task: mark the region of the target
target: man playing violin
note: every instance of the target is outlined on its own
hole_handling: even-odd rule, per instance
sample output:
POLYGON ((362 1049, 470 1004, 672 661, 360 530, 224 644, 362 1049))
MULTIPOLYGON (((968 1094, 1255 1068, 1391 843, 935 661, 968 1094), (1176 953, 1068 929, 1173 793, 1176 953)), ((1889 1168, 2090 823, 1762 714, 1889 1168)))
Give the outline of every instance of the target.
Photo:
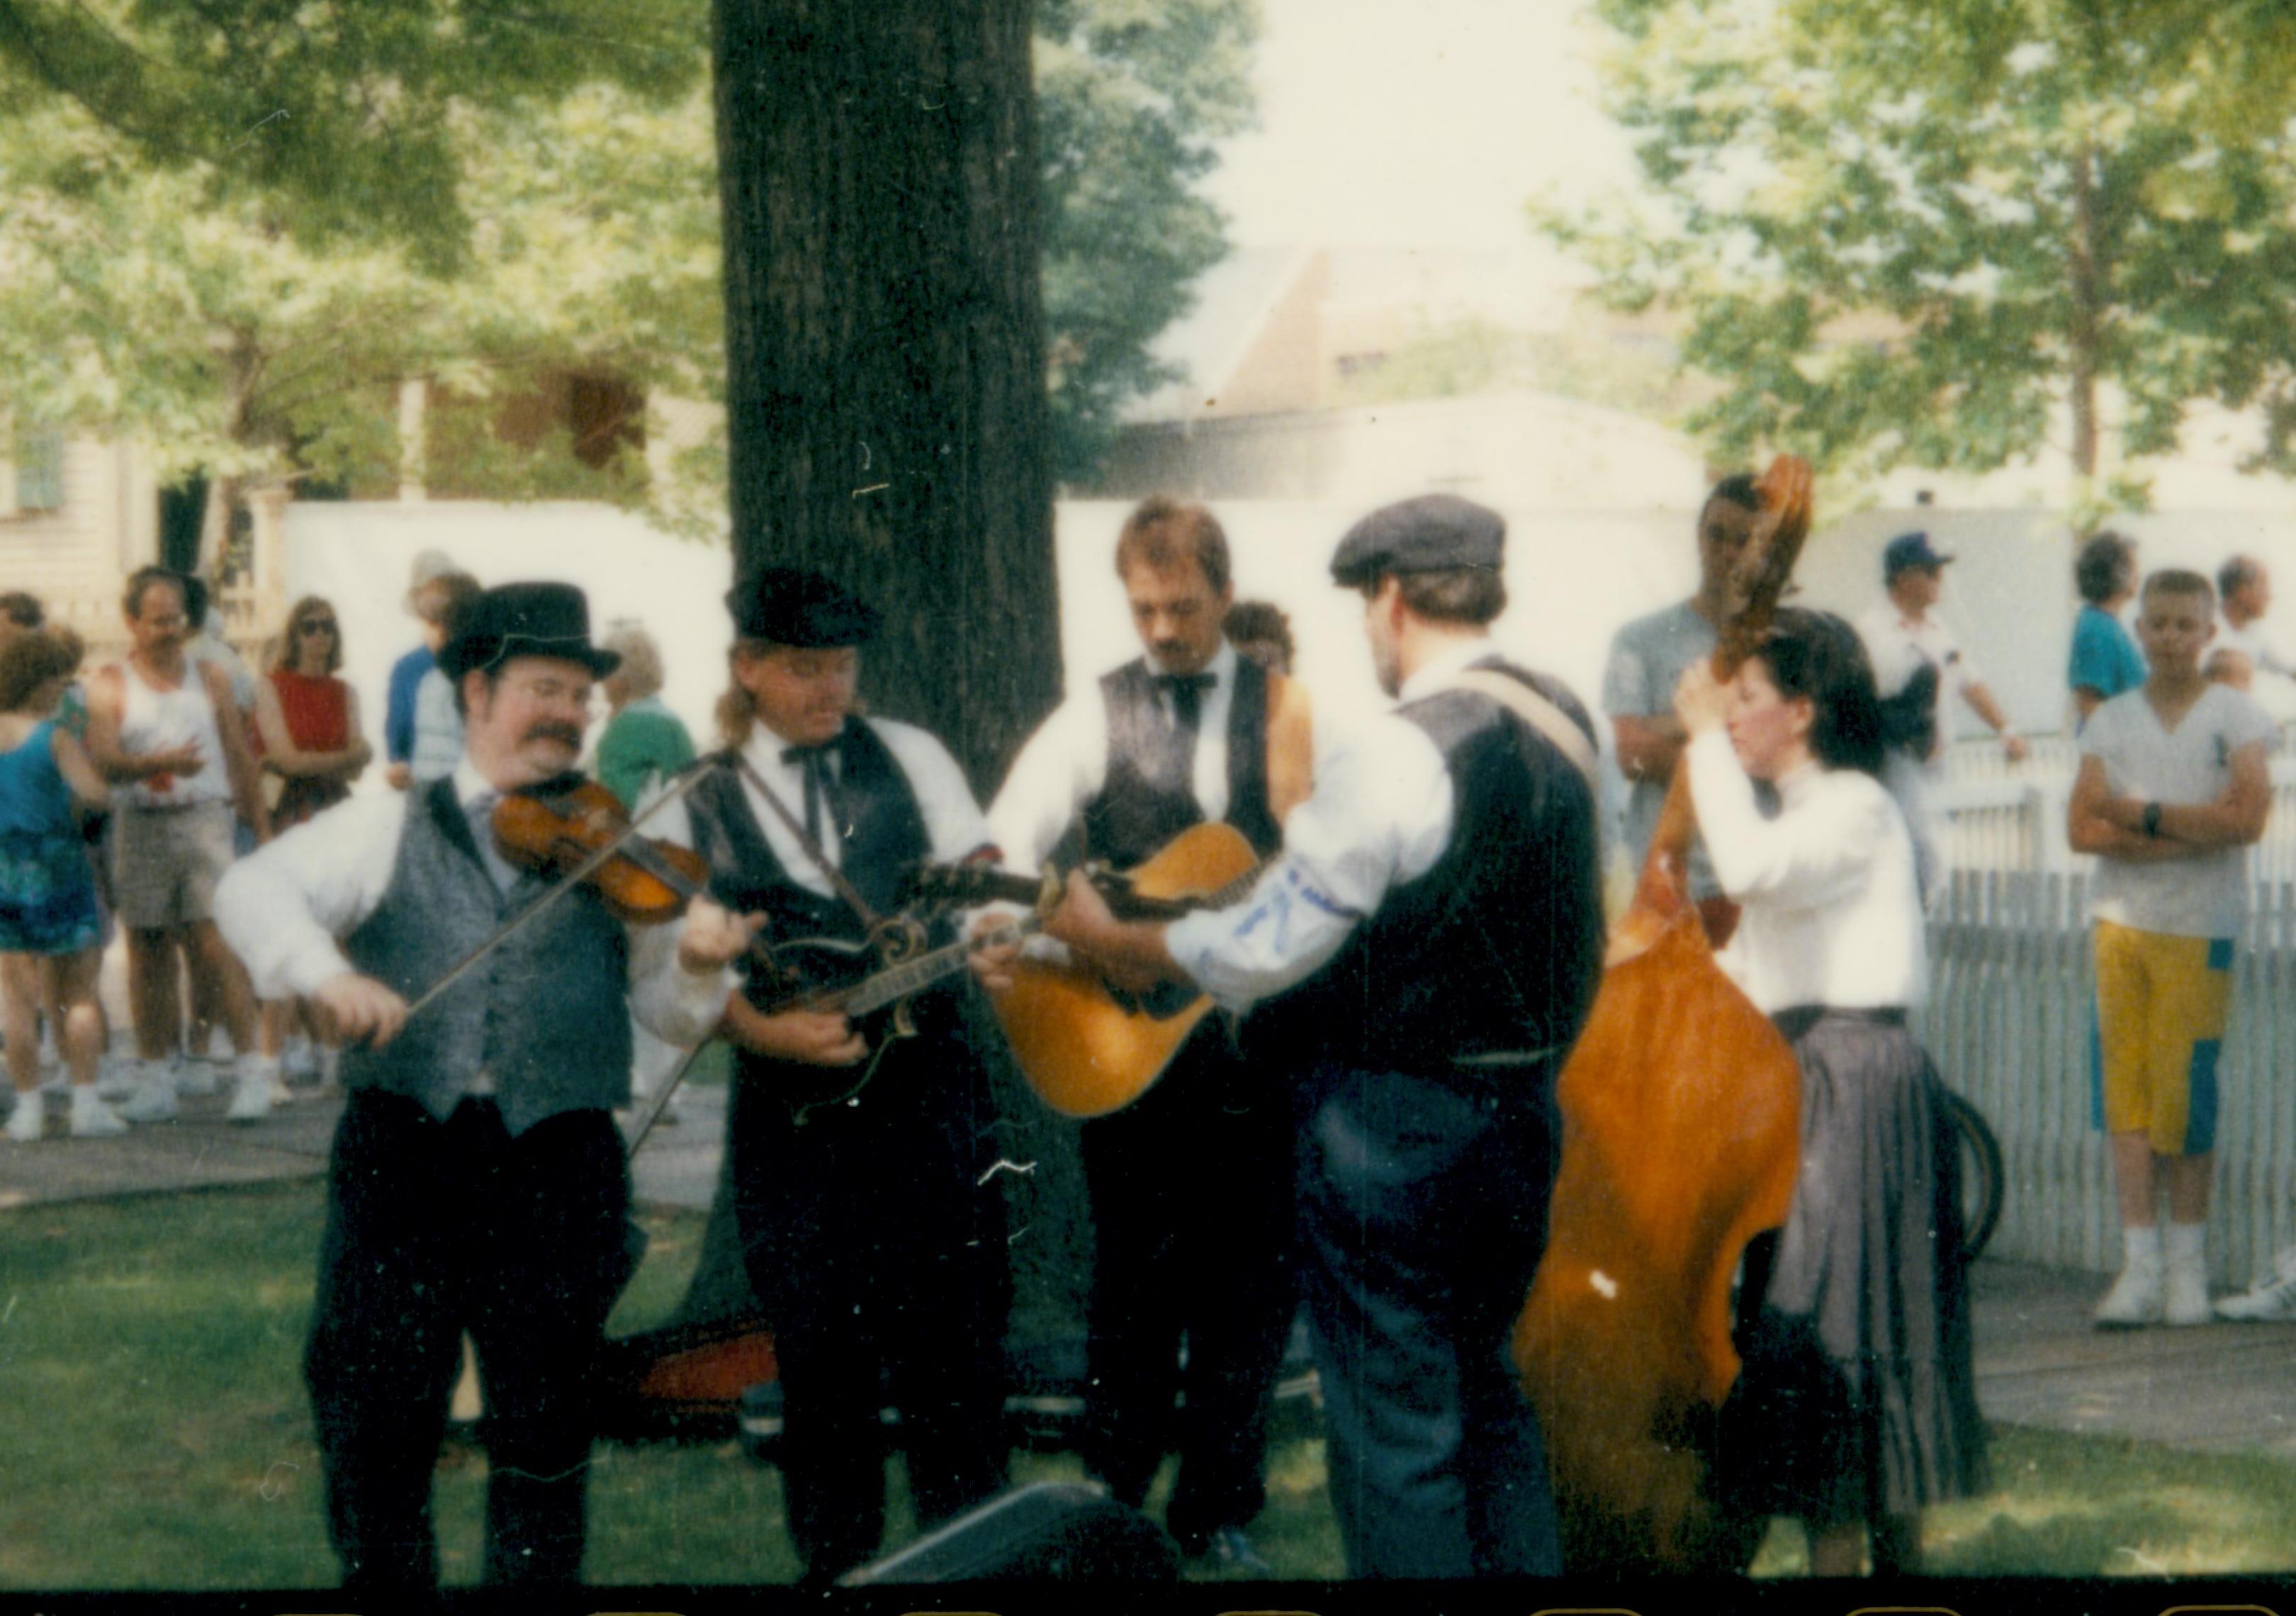
MULTIPOLYGON (((987 1075, 965 1039, 957 993, 929 989, 909 1002, 917 1036, 896 1041, 850 1097, 820 1103, 863 1079, 874 1052, 842 1013, 791 1002, 797 985, 753 966, 748 989, 726 1004, 723 1033, 739 1051, 726 1129, 730 1175, 747 1276, 773 1331, 784 1403, 780 1458, 790 1530, 810 1584, 833 1579, 876 1550, 884 1517, 882 1407, 896 1406, 919 1522, 927 1524, 987 1499, 1004 1485, 1003 1347, 1011 1290, 987 1075)), ((767 915, 776 944, 808 938, 860 942, 899 906, 913 864, 994 857, 988 828, 954 758, 922 728, 855 713, 861 650, 879 622, 871 606, 825 576, 779 567, 741 580, 726 597, 734 627, 730 686, 718 710, 732 767, 713 772, 660 816, 667 840, 688 841, 708 862, 709 892, 726 906, 767 915)))
POLYGON ((568 585, 524 582, 483 592, 439 656, 466 719, 464 758, 453 774, 416 792, 353 798, 235 865, 217 893, 217 923, 266 997, 307 997, 345 1047, 340 1075, 349 1095, 331 1151, 326 1219, 306 1366, 321 1451, 330 1532, 348 1587, 420 1591, 438 1584, 430 1488, 466 1331, 475 1341, 488 1399, 489 1473, 482 1579, 490 1584, 577 1582, 583 1554, 593 1369, 607 1316, 627 1275, 626 1155, 611 1112, 628 1101, 629 1013, 668 1041, 693 1045, 716 1025, 758 923, 697 899, 677 924, 625 927, 587 887, 557 896, 513 933, 500 928, 554 890, 512 867, 495 843, 491 811, 503 797, 565 775, 580 752, 591 687, 618 660, 591 644, 586 597, 568 585), (498 945, 414 1015, 407 1004, 494 937, 498 945))

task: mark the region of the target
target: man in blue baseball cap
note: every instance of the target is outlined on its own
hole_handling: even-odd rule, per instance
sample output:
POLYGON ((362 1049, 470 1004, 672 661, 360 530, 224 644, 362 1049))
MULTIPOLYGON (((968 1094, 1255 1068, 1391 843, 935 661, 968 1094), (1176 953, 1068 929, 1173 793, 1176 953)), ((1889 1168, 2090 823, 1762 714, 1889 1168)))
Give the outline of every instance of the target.
POLYGON ((1955 557, 1936 548, 1926 532, 1914 531, 1893 537, 1885 547, 1882 564, 1886 598, 1857 620, 1883 701, 1885 751, 1884 780, 1904 811, 1915 841, 1918 870, 1924 892, 1932 896, 1945 872, 1930 802, 1933 789, 1942 783, 1946 728, 1941 717, 1956 695, 2000 736, 2011 761, 2023 760, 2029 750, 1948 628, 1930 613, 1941 594, 1943 570, 1955 557))

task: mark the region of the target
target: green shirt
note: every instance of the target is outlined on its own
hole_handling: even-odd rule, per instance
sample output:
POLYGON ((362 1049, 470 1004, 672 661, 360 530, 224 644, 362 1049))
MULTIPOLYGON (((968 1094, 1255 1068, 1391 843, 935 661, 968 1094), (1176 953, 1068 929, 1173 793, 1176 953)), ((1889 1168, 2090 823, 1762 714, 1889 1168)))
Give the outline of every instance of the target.
POLYGON ((611 718, 599 739, 595 764, 596 777, 629 809, 635 812, 644 793, 658 780, 674 774, 693 761, 696 752, 685 725, 654 696, 635 700, 611 718))

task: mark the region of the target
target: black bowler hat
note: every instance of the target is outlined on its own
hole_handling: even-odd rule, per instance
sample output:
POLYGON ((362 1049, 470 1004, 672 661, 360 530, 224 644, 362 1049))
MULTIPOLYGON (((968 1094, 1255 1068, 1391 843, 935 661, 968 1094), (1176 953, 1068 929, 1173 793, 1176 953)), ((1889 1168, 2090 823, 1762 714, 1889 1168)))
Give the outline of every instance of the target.
POLYGON ((571 660, 586 666, 594 677, 603 678, 620 665, 620 655, 592 645, 586 597, 579 587, 557 582, 512 583, 484 590, 455 614, 447 642, 438 654, 439 667, 455 683, 469 670, 488 669, 516 656, 541 656, 571 660))
POLYGON ((738 636, 794 647, 821 648, 858 645, 875 636, 881 614, 859 596, 821 573, 789 567, 768 568, 738 581, 725 598, 738 636))
POLYGON ((1884 550, 1882 569, 1885 584, 1909 569, 1937 570, 1952 562, 1954 555, 1934 549, 1926 532, 1916 531, 1901 535, 1890 540, 1884 550))
POLYGON ((1439 493, 1422 496, 1382 507, 1358 521, 1342 538, 1331 564, 1335 583, 1357 588, 1386 575, 1480 568, 1496 570, 1501 566, 1505 528, 1504 519, 1496 512, 1457 496, 1439 493))

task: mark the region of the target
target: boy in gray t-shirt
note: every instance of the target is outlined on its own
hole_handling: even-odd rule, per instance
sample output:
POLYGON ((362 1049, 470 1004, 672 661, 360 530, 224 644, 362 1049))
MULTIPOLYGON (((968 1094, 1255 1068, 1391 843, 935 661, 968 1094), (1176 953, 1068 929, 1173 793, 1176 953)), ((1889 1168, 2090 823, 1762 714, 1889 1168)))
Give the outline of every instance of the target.
POLYGON ((2081 734, 2082 759, 2067 811, 2070 845, 2100 859, 2092 893, 2096 992, 2097 1103, 2110 1140, 2124 1243, 2123 1270, 2094 1314, 2100 1328, 2203 1325, 2210 1317, 2203 1244, 2211 1184, 2218 1054, 2228 1019, 2234 951, 2247 906, 2243 849, 2261 837, 2271 801, 2265 758, 2274 733, 2269 720, 2246 697, 2202 678, 2199 660, 2213 633, 2213 589, 2202 575, 2170 569, 2145 580, 2136 632, 2150 669, 2145 683, 2096 707, 2081 734), (2165 1180, 2169 1208, 2166 1232, 2158 1225, 2157 1186, 2165 1180))

